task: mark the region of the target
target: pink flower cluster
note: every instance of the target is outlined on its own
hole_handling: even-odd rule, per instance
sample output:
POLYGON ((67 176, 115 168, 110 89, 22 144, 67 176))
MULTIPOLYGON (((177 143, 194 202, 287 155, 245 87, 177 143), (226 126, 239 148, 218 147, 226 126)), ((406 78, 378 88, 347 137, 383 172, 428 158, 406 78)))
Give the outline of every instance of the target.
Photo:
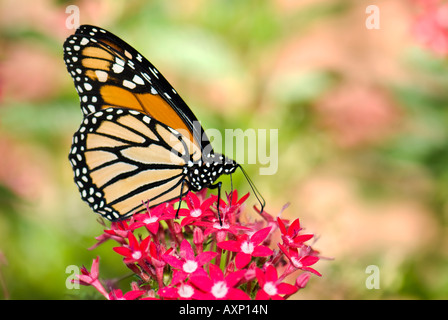
POLYGON ((321 276, 312 266, 319 260, 318 252, 305 243, 313 238, 314 234, 303 234, 298 218, 291 223, 279 217, 275 218, 266 212, 255 209, 262 220, 252 221, 243 214, 244 203, 249 193, 239 199, 236 190, 227 197, 227 202, 220 200, 219 207, 222 218, 222 225, 216 217, 217 207, 217 196, 213 195, 206 197, 206 191, 195 194, 191 192, 184 198, 188 208, 179 209, 180 221, 175 219, 174 202, 163 204, 133 216, 126 220, 115 222, 97 238, 98 242, 91 250, 110 238, 120 245, 112 249, 123 257, 123 262, 136 275, 138 280, 131 283, 131 290, 125 294, 119 289, 109 287, 107 291, 99 277, 99 257, 94 259, 90 272, 83 266, 76 283, 92 286, 107 299, 205 299, 209 300, 220 299, 244 300, 249 299, 285 299, 306 286, 311 273, 321 276), (290 275, 295 281, 286 282, 285 278, 290 275), (273 242, 278 242, 276 246, 272 246, 273 242))
POLYGON ((422 10, 415 22, 413 28, 413 32, 418 41, 430 50, 439 55, 444 57, 448 55, 448 3, 440 0, 417 0, 416 2, 422 10))

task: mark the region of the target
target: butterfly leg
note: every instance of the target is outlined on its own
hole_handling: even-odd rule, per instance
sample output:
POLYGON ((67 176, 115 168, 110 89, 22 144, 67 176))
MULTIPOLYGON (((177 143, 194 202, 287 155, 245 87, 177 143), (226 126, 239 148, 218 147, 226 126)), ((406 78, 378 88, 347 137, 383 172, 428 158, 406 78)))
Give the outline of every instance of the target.
POLYGON ((176 212, 175 218, 178 219, 179 217, 179 213, 181 206, 181 205, 183 198, 183 192, 185 180, 183 180, 181 186, 181 191, 179 197, 179 203, 178 208, 176 212))
POLYGON ((214 189, 218 188, 218 200, 217 204, 218 216, 221 227, 222 225, 222 221, 219 206, 220 206, 221 194, 221 190, 222 182, 219 182, 214 185, 210 185, 209 188, 210 189, 214 189))

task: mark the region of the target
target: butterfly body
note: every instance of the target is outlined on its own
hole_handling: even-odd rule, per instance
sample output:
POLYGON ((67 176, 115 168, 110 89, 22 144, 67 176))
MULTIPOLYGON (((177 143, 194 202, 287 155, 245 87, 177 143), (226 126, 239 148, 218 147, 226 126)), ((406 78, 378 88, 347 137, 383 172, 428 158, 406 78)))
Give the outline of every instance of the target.
POLYGON ((64 44, 64 59, 68 70, 74 81, 80 100, 83 120, 78 130, 74 135, 69 157, 74 173, 74 178, 82 197, 95 212, 112 221, 122 219, 146 208, 146 203, 151 207, 177 198, 180 200, 189 190, 198 191, 206 187, 215 188, 220 192, 221 183, 214 184, 221 174, 232 174, 240 166, 235 161, 215 152, 197 119, 176 91, 153 65, 127 43, 109 32, 94 26, 82 25, 64 44))
POLYGON ((214 183, 221 174, 230 174, 234 172, 238 168, 238 164, 237 164, 232 160, 221 154, 216 153, 206 156, 204 161, 200 160, 196 162, 192 162, 189 167, 188 174, 189 179, 189 183, 191 190, 195 191, 199 191, 205 187, 208 187, 214 183))

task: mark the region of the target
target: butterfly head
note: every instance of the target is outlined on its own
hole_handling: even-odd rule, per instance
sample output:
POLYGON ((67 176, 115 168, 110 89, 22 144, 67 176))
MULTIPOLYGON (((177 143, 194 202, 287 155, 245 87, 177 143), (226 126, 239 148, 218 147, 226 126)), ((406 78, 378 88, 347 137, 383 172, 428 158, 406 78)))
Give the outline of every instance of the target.
POLYGON ((230 158, 229 158, 222 154, 216 153, 212 153, 207 155, 203 155, 202 166, 209 167, 207 168, 212 168, 212 172, 216 172, 217 177, 222 174, 231 174, 236 171, 239 166, 237 162, 230 158))
POLYGON ((217 169, 218 174, 212 184, 220 174, 227 174, 232 175, 239 167, 249 184, 261 206, 261 211, 262 213, 265 205, 265 201, 264 199, 252 181, 249 176, 241 165, 232 159, 225 156, 221 154, 214 154, 208 157, 214 164, 217 169))
POLYGON ((239 166, 239 164, 235 161, 233 159, 229 158, 224 155, 219 155, 220 162, 222 166, 223 169, 223 173, 227 174, 231 174, 236 171, 236 170, 239 166))

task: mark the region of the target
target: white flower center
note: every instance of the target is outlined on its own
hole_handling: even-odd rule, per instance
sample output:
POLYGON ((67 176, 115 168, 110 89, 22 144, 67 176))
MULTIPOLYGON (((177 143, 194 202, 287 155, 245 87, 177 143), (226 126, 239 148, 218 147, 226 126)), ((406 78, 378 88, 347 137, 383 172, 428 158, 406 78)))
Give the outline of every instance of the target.
POLYGON ((272 296, 277 294, 277 289, 275 283, 271 282, 266 282, 264 286, 263 285, 263 289, 268 295, 272 296))
POLYGON ((190 212, 190 216, 195 218, 201 216, 202 212, 201 209, 195 209, 191 211, 190 212))
POLYGON ((142 255, 141 251, 136 251, 132 253, 132 258, 136 260, 140 259, 142 256, 142 255))
POLYGON ((157 222, 158 218, 159 217, 154 216, 150 216, 152 217, 149 217, 145 219, 144 218, 144 223, 147 224, 148 224, 152 223, 157 222))
POLYGON ((186 284, 179 287, 178 292, 179 296, 183 298, 190 298, 194 293, 194 289, 190 285, 186 285, 186 284))
POLYGON ((223 298, 227 295, 228 291, 228 288, 225 282, 223 281, 221 281, 214 284, 211 290, 211 294, 212 293, 214 297, 219 298, 223 298))
POLYGON ((290 245, 294 243, 293 239, 289 236, 285 236, 285 237, 284 239, 287 244, 290 245))
POLYGON ((299 259, 295 258, 296 257, 291 257, 291 261, 294 267, 298 268, 302 268, 303 266, 299 259))
POLYGON ((196 261, 192 260, 187 260, 183 265, 183 271, 185 271, 187 273, 193 273, 198 267, 198 265, 196 261))
POLYGON ((252 253, 254 249, 254 245, 250 241, 246 241, 241 244, 241 251, 244 253, 248 254, 252 254, 252 253))
POLYGON ((231 226, 227 223, 223 223, 222 227, 219 222, 217 222, 213 224, 213 228, 218 229, 229 229, 230 227, 231 226))

